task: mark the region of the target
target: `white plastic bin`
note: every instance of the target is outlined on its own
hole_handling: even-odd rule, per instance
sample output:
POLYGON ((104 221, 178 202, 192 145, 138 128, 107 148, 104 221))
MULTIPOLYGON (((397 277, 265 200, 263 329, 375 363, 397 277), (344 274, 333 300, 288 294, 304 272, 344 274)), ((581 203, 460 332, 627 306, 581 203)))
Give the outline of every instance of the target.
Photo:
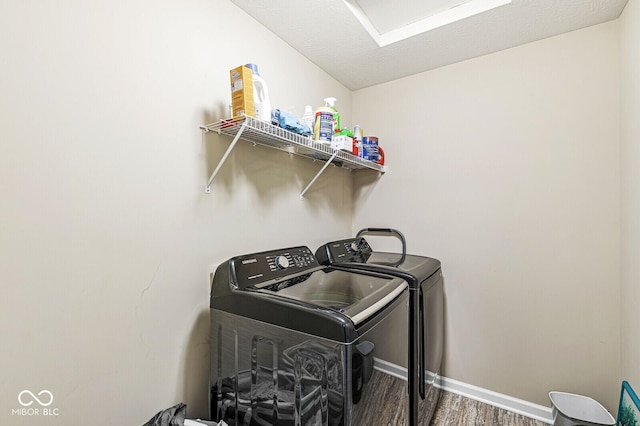
POLYGON ((616 424, 615 420, 609 412, 598 402, 591 398, 585 396, 574 394, 554 391, 549 393, 549 397, 553 405, 553 410, 554 426, 565 426, 584 425, 588 426, 595 425, 605 425, 612 426, 616 424))

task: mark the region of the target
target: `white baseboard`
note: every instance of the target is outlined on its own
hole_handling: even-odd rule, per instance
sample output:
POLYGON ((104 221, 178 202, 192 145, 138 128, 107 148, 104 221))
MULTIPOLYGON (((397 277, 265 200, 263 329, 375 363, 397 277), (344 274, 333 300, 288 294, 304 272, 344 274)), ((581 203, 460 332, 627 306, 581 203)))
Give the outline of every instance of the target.
MULTIPOLYGON (((436 381, 436 386, 446 391, 464 396, 471 399, 516 413, 549 424, 553 424, 552 408, 547 407, 482 388, 452 379, 440 376, 436 381)), ((374 368, 385 373, 407 381, 407 369, 380 359, 374 358, 374 368)))
POLYGON ((382 372, 401 379, 407 381, 407 369, 398 365, 374 357, 374 368, 382 372))

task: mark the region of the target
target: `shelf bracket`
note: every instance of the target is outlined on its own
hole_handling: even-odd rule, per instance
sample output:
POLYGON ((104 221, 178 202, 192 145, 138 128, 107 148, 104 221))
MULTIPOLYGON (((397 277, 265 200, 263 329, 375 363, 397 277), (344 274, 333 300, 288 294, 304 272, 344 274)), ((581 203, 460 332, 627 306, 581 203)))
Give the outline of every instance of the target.
POLYGON ((243 132, 246 127, 246 123, 243 123, 229 146, 210 177, 207 183, 205 190, 206 194, 211 192, 211 185, 214 179, 222 166, 240 138, 243 132))
POLYGON ((317 179, 324 171, 333 161, 339 152, 336 150, 332 155, 330 158, 323 166, 320 170, 303 190, 300 195, 300 199, 304 199, 304 195, 307 191, 317 179))

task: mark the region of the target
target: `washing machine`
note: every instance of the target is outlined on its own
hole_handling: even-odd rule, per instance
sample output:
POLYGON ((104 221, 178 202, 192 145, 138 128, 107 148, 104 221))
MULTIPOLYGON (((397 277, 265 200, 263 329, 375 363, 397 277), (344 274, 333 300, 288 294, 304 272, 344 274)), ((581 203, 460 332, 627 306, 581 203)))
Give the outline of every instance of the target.
POLYGON ((319 264, 309 247, 299 246, 236 256, 219 265, 212 280, 210 302, 211 322, 209 408, 211 418, 217 421, 224 420, 229 426, 244 425, 360 425, 357 407, 366 392, 385 392, 367 385, 373 370, 373 358, 377 348, 366 338, 408 300, 409 285, 404 279, 374 271, 350 271, 319 264))
POLYGON ((409 285, 409 297, 407 319, 408 346, 407 353, 409 420, 409 426, 429 424, 436 408, 440 392, 437 382, 441 366, 444 341, 444 284, 440 260, 406 253, 406 239, 400 231, 388 228, 364 228, 355 237, 327 243, 318 248, 315 254, 317 259, 321 264, 328 265, 340 270, 378 272, 404 279, 409 285), (374 251, 363 236, 366 234, 398 237, 402 244, 402 251, 398 253, 374 251))

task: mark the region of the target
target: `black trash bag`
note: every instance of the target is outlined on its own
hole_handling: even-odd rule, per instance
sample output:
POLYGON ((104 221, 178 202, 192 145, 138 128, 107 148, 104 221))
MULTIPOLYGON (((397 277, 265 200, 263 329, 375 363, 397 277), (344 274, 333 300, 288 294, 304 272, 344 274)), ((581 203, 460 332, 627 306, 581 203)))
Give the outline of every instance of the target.
POLYGON ((180 403, 172 407, 159 412, 152 418, 146 423, 142 426, 184 426, 184 423, 186 415, 186 404, 180 403))

